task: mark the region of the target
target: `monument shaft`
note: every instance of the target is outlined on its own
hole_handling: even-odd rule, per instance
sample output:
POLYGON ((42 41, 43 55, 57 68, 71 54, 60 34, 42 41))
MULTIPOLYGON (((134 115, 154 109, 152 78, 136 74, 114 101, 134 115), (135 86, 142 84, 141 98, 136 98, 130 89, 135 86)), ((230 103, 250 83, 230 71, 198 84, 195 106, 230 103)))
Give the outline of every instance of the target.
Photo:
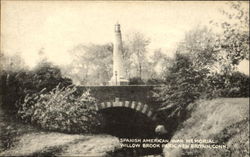
POLYGON ((122 37, 120 28, 120 24, 116 24, 115 27, 115 35, 113 47, 113 75, 110 81, 110 85, 127 85, 129 80, 125 79, 125 73, 122 54, 123 53, 122 42, 122 37))

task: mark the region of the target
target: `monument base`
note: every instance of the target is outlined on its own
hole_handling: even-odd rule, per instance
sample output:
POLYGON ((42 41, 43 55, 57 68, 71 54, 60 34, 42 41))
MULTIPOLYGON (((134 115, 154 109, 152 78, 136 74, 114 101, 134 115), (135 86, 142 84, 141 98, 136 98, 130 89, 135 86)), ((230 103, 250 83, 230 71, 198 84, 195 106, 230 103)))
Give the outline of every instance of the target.
POLYGON ((115 86, 118 85, 116 86, 121 85, 128 85, 129 81, 127 79, 123 78, 117 78, 119 79, 112 77, 110 81, 109 80, 109 85, 115 86))

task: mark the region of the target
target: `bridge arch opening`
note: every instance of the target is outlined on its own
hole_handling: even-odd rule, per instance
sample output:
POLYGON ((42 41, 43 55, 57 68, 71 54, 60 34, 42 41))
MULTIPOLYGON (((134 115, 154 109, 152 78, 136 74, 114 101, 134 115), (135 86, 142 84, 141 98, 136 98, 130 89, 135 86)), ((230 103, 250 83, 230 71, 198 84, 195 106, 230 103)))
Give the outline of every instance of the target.
POLYGON ((141 112, 138 111, 134 109, 125 107, 112 107, 110 108, 104 108, 99 110, 98 113, 101 114, 102 118, 102 128, 104 133, 110 134, 118 137, 125 138, 147 138, 154 137, 155 135, 154 130, 156 125, 154 120, 141 112))

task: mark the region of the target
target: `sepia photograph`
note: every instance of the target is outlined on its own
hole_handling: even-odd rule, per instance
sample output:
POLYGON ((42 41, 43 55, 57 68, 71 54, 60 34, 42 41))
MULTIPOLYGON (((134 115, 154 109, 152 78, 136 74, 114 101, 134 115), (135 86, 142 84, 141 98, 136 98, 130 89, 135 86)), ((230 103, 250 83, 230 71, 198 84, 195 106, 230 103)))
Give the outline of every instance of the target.
POLYGON ((117 157, 249 157, 249 1, 99 1, 57 0, 53 1, 39 0, 1 0, 0 83, 0 156, 42 156, 117 157))

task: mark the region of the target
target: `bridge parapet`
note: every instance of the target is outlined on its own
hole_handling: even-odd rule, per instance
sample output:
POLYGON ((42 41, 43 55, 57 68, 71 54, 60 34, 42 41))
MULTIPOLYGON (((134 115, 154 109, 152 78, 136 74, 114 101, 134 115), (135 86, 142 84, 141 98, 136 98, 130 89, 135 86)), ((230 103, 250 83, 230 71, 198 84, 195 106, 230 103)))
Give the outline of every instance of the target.
POLYGON ((117 97, 121 101, 131 101, 139 102, 143 104, 147 104, 149 106, 154 110, 158 109, 160 104, 153 96, 153 92, 156 87, 158 87, 159 86, 147 85, 130 85, 128 86, 78 86, 78 92, 82 93, 81 92, 87 89, 91 89, 90 90, 91 95, 95 97, 97 101, 97 103, 108 102, 114 102, 117 97))

